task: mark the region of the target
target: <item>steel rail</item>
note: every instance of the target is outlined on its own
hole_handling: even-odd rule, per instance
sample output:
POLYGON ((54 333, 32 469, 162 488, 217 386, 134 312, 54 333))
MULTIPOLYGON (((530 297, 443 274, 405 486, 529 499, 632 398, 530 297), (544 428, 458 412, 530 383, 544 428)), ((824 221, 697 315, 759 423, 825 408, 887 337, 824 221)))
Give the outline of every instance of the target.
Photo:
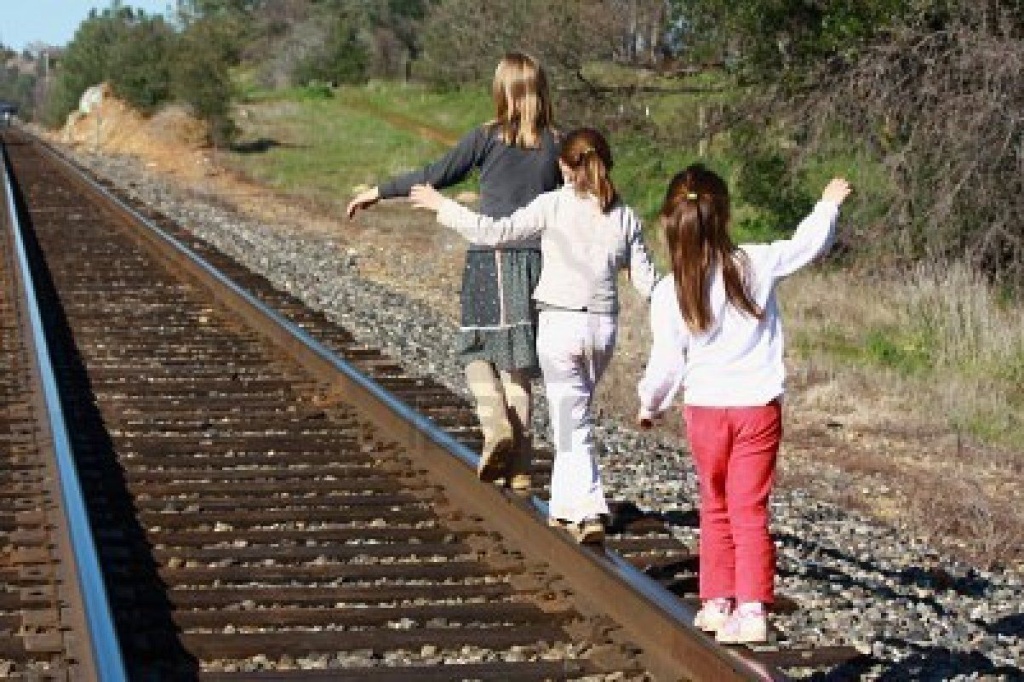
POLYGON ((658 680, 784 680, 782 672, 746 656, 742 650, 723 647, 692 625, 694 610, 612 550, 605 548, 582 548, 565 534, 546 525, 547 504, 536 498, 528 499, 479 482, 475 476, 477 455, 296 325, 252 295, 85 173, 51 146, 39 143, 62 167, 71 179, 91 189, 103 201, 99 204, 114 218, 145 226, 147 230, 134 233, 156 247, 157 256, 211 290, 212 294, 248 324, 278 346, 332 391, 353 404, 365 417, 381 426, 387 436, 402 444, 417 462, 434 473, 459 507, 479 517, 530 556, 546 562, 564 576, 576 594, 595 609, 606 614, 623 628, 627 638, 643 648, 645 664, 658 680))
POLYGON ((76 579, 83 607, 91 660, 82 661, 93 677, 104 682, 121 682, 126 680, 125 670, 93 537, 78 477, 37 297, 36 287, 30 267, 23 229, 17 208, 6 145, 1 150, 5 196, 12 241, 16 253, 17 273, 31 330, 30 342, 34 350, 37 378, 41 386, 42 400, 48 420, 41 427, 49 431, 39 440, 51 449, 58 476, 64 515, 67 521, 68 540, 74 557, 76 579))

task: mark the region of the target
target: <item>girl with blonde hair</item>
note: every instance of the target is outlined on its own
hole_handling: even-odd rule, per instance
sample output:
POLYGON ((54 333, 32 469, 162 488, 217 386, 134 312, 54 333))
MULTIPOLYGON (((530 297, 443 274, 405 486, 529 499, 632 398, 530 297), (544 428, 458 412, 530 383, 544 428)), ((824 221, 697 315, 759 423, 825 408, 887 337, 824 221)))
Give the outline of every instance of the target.
MULTIPOLYGON (((466 364, 467 383, 475 401, 484 441, 477 473, 482 480, 499 482, 523 492, 531 488, 532 443, 531 420, 531 379, 539 373, 535 347, 537 314, 530 296, 540 277, 541 263, 539 240, 525 240, 504 246, 471 245, 466 255, 461 291, 461 323, 457 342, 459 355, 466 364)), ((540 63, 529 55, 515 52, 507 54, 498 64, 491 87, 496 117, 469 132, 442 158, 418 170, 387 181, 355 196, 346 208, 349 218, 383 198, 407 196, 414 184, 428 184, 442 189, 458 183, 476 169, 479 173, 481 214, 502 219, 561 183, 557 163, 558 148, 546 75, 540 63)))

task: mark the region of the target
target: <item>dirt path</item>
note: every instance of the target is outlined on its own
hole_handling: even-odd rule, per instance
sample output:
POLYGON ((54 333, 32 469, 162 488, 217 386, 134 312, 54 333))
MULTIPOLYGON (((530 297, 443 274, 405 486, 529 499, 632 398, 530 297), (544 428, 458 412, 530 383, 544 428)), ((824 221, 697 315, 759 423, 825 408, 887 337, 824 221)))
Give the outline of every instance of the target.
POLYGON ((439 127, 426 124, 420 121, 393 111, 383 109, 367 102, 359 101, 346 101, 345 106, 360 112, 365 113, 385 121, 396 128, 415 134, 424 139, 438 143, 447 147, 455 145, 459 139, 459 135, 439 127))

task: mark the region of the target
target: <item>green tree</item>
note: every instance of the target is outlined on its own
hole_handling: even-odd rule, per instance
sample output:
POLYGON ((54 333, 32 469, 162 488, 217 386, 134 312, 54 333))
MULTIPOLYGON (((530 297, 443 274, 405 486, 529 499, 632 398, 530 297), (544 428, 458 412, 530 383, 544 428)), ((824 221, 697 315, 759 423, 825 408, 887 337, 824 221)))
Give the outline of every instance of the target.
POLYGON ((46 108, 45 121, 52 125, 59 125, 69 113, 77 108, 79 99, 86 89, 107 79, 110 74, 110 55, 113 47, 121 43, 125 32, 125 23, 134 16, 130 8, 112 8, 99 13, 93 9, 86 20, 82 22, 67 47, 57 74, 57 79, 46 108))
POLYGON ((305 84, 311 81, 319 81, 331 83, 361 83, 366 81, 369 55, 366 47, 360 39, 358 25, 352 17, 344 15, 336 15, 331 18, 323 43, 315 48, 296 66, 293 76, 297 82, 305 84))
POLYGON ((719 62, 735 68, 746 77, 769 83, 798 78, 823 60, 838 56, 847 56, 871 42, 879 31, 910 19, 919 20, 942 17, 949 0, 746 0, 740 3, 729 0, 670 0, 674 25, 678 33, 678 44, 700 58, 719 62))
POLYGON ((230 73, 234 55, 234 46, 224 34, 225 25, 215 19, 202 18, 192 23, 180 35, 174 55, 174 64, 171 75, 171 92, 175 100, 187 103, 192 107, 195 114, 209 123, 213 142, 218 145, 228 142, 236 131, 230 117, 230 109, 233 90, 230 73))
POLYGON ((30 73, 25 73, 13 61, 16 57, 16 53, 0 44, 0 99, 13 103, 18 107, 19 116, 23 118, 33 118, 34 111, 33 91, 37 82, 37 75, 30 73))
POLYGON ((109 48, 106 69, 108 77, 116 93, 137 108, 145 112, 151 112, 170 98, 172 59, 177 38, 172 28, 160 17, 136 16, 125 28, 120 40, 109 48))
POLYGON ((82 93, 89 87, 107 81, 117 94, 133 105, 145 111, 150 111, 168 98, 171 65, 170 58, 176 39, 173 29, 160 17, 149 17, 143 12, 115 3, 101 12, 92 11, 79 27, 61 59, 55 84, 47 104, 45 121, 56 126, 77 106, 82 93))

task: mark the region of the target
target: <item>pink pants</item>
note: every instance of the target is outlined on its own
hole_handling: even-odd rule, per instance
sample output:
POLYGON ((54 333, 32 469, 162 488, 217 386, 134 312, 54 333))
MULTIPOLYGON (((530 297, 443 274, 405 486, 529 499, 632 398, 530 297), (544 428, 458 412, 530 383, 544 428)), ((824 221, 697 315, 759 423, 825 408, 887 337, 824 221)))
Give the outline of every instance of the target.
POLYGON ((775 552, 769 532, 767 506, 774 480, 776 461, 782 435, 781 406, 777 400, 765 406, 730 408, 686 406, 684 412, 687 434, 699 478, 700 498, 700 544, 699 592, 702 599, 734 598, 739 602, 757 601, 771 603, 774 595, 775 552))

